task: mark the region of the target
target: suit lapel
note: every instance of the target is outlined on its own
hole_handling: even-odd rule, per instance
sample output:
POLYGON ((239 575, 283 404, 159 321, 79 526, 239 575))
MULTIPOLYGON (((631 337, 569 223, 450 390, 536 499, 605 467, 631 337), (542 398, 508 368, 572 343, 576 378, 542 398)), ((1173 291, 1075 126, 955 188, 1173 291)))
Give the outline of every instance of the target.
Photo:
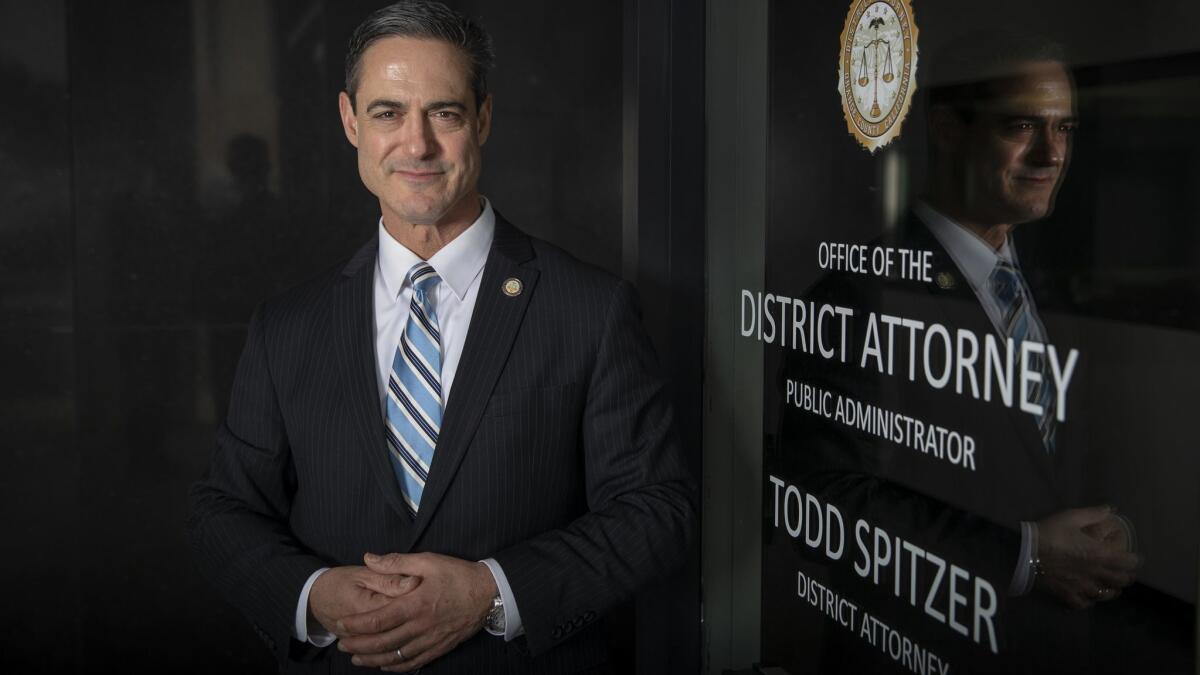
POLYGON ((442 500, 473 438, 480 419, 508 357, 540 274, 533 266, 525 265, 534 255, 529 238, 498 215, 492 247, 483 271, 474 309, 453 387, 443 415, 442 429, 422 497, 418 516, 405 548, 409 549, 417 543, 442 500), (503 290, 509 279, 518 279, 522 288, 518 294, 511 295, 503 290))
POLYGON ((378 241, 373 239, 360 249, 343 270, 343 277, 335 292, 333 333, 339 363, 345 365, 340 369, 347 408, 355 433, 354 446, 360 450, 369 472, 373 474, 386 502, 407 520, 407 512, 389 460, 376 374, 374 310, 373 306, 374 273, 378 241))

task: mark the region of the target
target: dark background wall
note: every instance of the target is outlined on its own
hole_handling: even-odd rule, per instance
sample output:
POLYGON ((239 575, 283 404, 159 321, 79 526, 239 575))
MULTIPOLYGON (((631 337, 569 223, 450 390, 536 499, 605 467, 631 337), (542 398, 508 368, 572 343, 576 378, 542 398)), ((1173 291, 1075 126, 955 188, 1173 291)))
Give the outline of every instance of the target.
MULTIPOLYGON (((0 354, 0 500, 11 535, 0 540, 5 610, 0 618, 0 662, 8 672, 137 672, 270 672, 274 665, 242 619, 211 593, 193 566, 183 536, 187 488, 206 465, 251 311, 259 301, 333 265, 374 234, 378 205, 362 186, 335 112, 345 43, 354 25, 381 2, 250 0, 88 2, 64 0, 29 3, 0 0, 0 354)), ((673 159, 681 152, 702 155, 702 116, 702 81, 664 88, 677 60, 702 73, 703 32, 675 42, 672 11, 649 14, 648 3, 567 3, 527 0, 519 3, 450 3, 483 19, 497 41, 494 132, 485 149, 484 191, 506 217, 588 261, 642 283, 659 348, 684 345, 663 358, 677 377, 683 421, 698 419, 700 334, 703 248, 699 184, 702 164, 695 163, 672 185, 673 159), (637 121, 655 119, 639 139, 637 121), (696 229, 670 226, 686 218, 696 229)), ((678 579, 619 613, 613 637, 621 658, 648 666, 670 660, 693 672, 698 654, 698 563, 678 579)), ((691 28, 702 27, 703 8, 690 12, 691 28)), ((692 442, 698 474, 699 438, 685 430, 692 442)))

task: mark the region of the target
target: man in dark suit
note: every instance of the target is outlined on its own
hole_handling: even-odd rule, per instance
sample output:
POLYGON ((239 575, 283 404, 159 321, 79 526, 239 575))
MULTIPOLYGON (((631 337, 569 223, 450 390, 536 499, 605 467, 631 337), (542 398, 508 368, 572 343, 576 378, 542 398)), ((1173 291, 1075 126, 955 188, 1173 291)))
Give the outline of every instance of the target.
MULTIPOLYGON (((1066 324, 1056 334, 1047 328, 1019 261, 1012 235, 1017 227, 1049 216, 1069 165, 1073 137, 1077 123, 1073 82, 1056 45, 1036 39, 999 35, 972 40, 985 61, 975 64, 976 75, 967 82, 936 88, 930 92, 929 127, 932 148, 928 199, 917 205, 911 236, 931 249, 944 273, 934 275, 944 311, 960 305, 956 325, 971 327, 978 336, 989 332, 1010 340, 1049 345, 1070 335, 1066 324)), ((1084 486, 1089 449, 1071 441, 1066 391, 1056 391, 1058 361, 1067 361, 1067 347, 1060 347, 1061 360, 1045 353, 1031 359, 1043 382, 1018 393, 1025 403, 1009 410, 1009 427, 1017 433, 1006 454, 1024 453, 1030 464, 995 482, 1005 492, 990 496, 995 506, 982 511, 1003 523, 1023 522, 1023 555, 1036 562, 1023 589, 1036 586, 1072 608, 1087 608, 1096 602, 1111 600, 1133 580, 1130 525, 1112 514, 1109 506, 1085 505, 1090 496, 1084 486), (1066 507, 1085 507, 1067 514, 1066 507)))
POLYGON ((527 673, 605 672, 608 652, 595 620, 683 562, 695 525, 694 489, 674 433, 670 406, 629 285, 580 262, 508 224, 477 191, 482 146, 490 131, 492 101, 486 87, 491 41, 478 24, 435 2, 411 2, 381 8, 356 29, 347 60, 347 89, 338 99, 346 137, 358 150, 360 176, 381 205, 380 233, 346 264, 261 306, 253 318, 210 470, 194 488, 189 532, 203 569, 222 594, 251 620, 287 672, 346 672, 362 667, 434 673, 527 673))
MULTIPOLYGON (((786 376, 859 401, 972 437, 974 452, 957 460, 934 443, 897 442, 890 425, 884 435, 801 411, 784 411, 780 448, 772 463, 786 467, 800 486, 845 510, 848 522, 860 517, 930 556, 890 546, 888 558, 900 572, 895 587, 834 570, 845 587, 856 586, 867 611, 904 626, 905 633, 972 672, 1088 671, 1087 654, 1061 646, 1082 644, 1087 618, 1071 611, 1112 599, 1135 578, 1131 528, 1087 490, 1088 449, 1072 443, 1067 411, 1055 409, 1060 398, 1046 353, 1033 369, 1041 373, 1041 387, 1018 387, 1011 406, 969 394, 980 383, 955 370, 941 387, 909 372, 911 362, 951 363, 953 352, 969 351, 957 332, 963 330, 976 339, 975 363, 984 364, 984 339, 1048 345, 1066 336, 1046 330, 1012 245, 1012 229, 1048 215, 1067 167, 1076 116, 1070 75, 1057 56, 1033 48, 1033 42, 997 35, 990 41, 973 36, 966 60, 974 75, 948 78, 953 84, 929 93, 930 178, 928 192, 899 229, 874 243, 880 246, 930 253, 929 281, 835 273, 818 282, 805 299, 855 309, 845 335, 826 339, 863 345, 870 315, 907 320, 905 327, 881 326, 887 357, 848 365, 805 354, 788 364, 786 376), (929 560, 953 563, 988 583, 985 593, 962 597, 956 629, 950 604, 916 595, 933 586, 938 567, 929 560), (959 339, 948 353, 921 338, 936 324, 959 339), (975 609, 986 621, 962 622, 975 609)), ((839 652, 838 667, 857 673, 896 665, 848 636, 850 659, 839 652)), ((1068 339, 1060 345, 1060 368, 1066 359, 1068 339)))

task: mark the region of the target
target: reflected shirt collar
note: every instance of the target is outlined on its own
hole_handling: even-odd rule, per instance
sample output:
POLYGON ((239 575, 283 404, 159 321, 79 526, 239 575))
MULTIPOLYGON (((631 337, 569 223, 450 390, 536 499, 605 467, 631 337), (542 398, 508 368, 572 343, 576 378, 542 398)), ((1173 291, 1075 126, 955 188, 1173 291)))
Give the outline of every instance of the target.
MULTIPOLYGON (((428 262, 461 302, 475 278, 481 273, 493 240, 495 224, 495 213, 489 201, 481 196, 482 205, 481 214, 467 229, 432 256, 428 262)), ((422 259, 393 238, 386 230, 381 216, 378 226, 379 253, 378 262, 381 275, 389 297, 394 299, 398 297, 407 279, 408 271, 422 259)))
POLYGON ((998 262, 1002 260, 1019 267, 1011 241, 1007 238, 999 251, 994 250, 991 246, 975 233, 935 209, 923 200, 919 200, 912 209, 921 221, 925 223, 938 241, 946 250, 973 289, 986 288, 987 281, 998 262))

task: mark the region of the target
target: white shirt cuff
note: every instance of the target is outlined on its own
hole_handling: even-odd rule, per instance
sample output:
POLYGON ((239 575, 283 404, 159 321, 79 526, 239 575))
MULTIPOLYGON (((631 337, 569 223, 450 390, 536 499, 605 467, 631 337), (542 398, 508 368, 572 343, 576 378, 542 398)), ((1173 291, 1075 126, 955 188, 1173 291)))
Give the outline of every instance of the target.
POLYGON ((330 568, 326 567, 317 570, 309 577, 302 590, 297 607, 293 629, 294 637, 301 642, 307 642, 319 648, 327 647, 336 640, 336 636, 327 630, 317 622, 309 626, 308 617, 308 604, 310 592, 317 578, 330 568))
POLYGON ((505 617, 505 631, 504 638, 506 642, 524 634, 523 626, 514 595, 501 566, 495 559, 489 558, 481 561, 487 566, 494 578, 503 602, 505 617))
POLYGON ((1035 577, 1032 562, 1036 556, 1038 536, 1037 526, 1035 522, 1021 521, 1021 546, 1015 570, 1009 589, 1009 596, 1017 596, 1029 593, 1034 585, 1035 577))

